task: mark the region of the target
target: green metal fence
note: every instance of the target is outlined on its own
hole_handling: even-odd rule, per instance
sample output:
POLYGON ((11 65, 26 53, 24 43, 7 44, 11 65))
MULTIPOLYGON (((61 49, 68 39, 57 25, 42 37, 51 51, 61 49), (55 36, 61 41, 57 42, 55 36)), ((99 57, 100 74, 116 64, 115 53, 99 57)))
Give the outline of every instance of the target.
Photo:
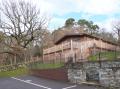
POLYGON ((93 61, 104 60, 113 60, 120 59, 120 51, 102 51, 104 52, 99 52, 95 54, 90 55, 88 58, 89 61, 93 61))

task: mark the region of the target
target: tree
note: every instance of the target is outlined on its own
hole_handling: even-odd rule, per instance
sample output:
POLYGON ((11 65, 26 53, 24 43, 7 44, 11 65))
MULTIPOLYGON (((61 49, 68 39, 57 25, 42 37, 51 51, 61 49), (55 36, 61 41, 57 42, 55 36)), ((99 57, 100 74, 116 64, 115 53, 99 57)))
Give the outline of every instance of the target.
POLYGON ((78 19, 78 23, 80 26, 87 27, 89 23, 88 21, 84 19, 80 19, 79 21, 78 19))
POLYGON ((116 34, 118 39, 118 43, 120 44, 120 21, 115 21, 113 24, 113 30, 115 34, 116 34))
POLYGON ((101 28, 103 29, 100 29, 98 34, 96 35, 101 37, 102 37, 102 38, 113 42, 117 42, 116 38, 112 32, 107 32, 105 28, 101 28))
POLYGON ((99 28, 99 26, 95 24, 94 25, 92 21, 88 21, 84 19, 79 19, 81 20, 78 20, 77 24, 78 22, 78 26, 79 24, 82 28, 86 28, 86 31, 91 34, 95 34, 99 28))
POLYGON ((6 53, 17 56, 15 57, 19 59, 24 59, 24 52, 29 46, 29 44, 36 40, 40 39, 44 33, 45 31, 45 29, 44 29, 47 23, 47 17, 41 15, 40 10, 37 9, 36 6, 35 6, 30 3, 24 2, 26 1, 21 1, 21 0, 17 2, 10 0, 8 1, 3 1, 3 3, 0 9, 2 13, 4 18, 1 18, 1 25, 0 29, 2 29, 6 37, 6 41, 3 43, 10 48, 1 53, 6 53))
POLYGON ((50 33, 52 32, 46 31, 43 36, 42 39, 41 43, 42 45, 41 44, 42 48, 46 48, 51 47, 54 45, 53 38, 52 34, 50 33))
POLYGON ((70 18, 65 21, 65 25, 66 27, 74 25, 75 18, 74 20, 74 18, 70 18))
POLYGON ((14 1, 8 1, 10 2, 5 1, 7 2, 3 2, 3 7, 1 7, 1 11, 4 15, 6 20, 1 20, 2 25, 1 28, 2 29, 4 30, 4 33, 12 37, 12 41, 13 39, 15 44, 23 48, 27 48, 28 44, 37 38, 38 34, 38 32, 41 36, 44 32, 43 27, 46 25, 47 21, 46 17, 44 17, 40 15, 40 11, 39 10, 38 11, 36 7, 29 3, 27 3, 23 1, 18 1, 18 3, 14 1))

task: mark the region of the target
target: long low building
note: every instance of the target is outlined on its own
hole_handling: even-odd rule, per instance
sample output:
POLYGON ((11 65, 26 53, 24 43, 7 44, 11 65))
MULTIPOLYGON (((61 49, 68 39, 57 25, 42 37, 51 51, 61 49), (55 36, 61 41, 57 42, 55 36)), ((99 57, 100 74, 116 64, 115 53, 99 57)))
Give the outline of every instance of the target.
POLYGON ((64 34, 61 38, 56 41, 54 46, 43 50, 43 60, 47 62, 48 61, 52 61, 56 62, 57 61, 62 61, 67 62, 71 57, 73 60, 74 61, 78 61, 76 62, 85 61, 89 60, 87 59, 90 55, 98 53, 98 52, 109 51, 119 50, 119 46, 115 43, 101 38, 99 37, 88 34, 87 33, 74 31, 74 32, 64 34))

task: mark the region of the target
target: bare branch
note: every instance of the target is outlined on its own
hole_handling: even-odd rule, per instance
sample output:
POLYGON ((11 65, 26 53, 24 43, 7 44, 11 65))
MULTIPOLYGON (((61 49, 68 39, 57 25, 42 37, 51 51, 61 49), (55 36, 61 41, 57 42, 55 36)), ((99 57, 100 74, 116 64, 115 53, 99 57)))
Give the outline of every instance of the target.
MULTIPOLYGON (((1 10, 5 16, 6 18, 6 20, 2 20, 2 28, 6 34, 11 36, 11 38, 12 36, 15 43, 16 41, 17 45, 19 45, 24 48, 26 48, 29 44, 30 43, 38 37, 38 32, 40 33, 44 33, 43 32, 44 25, 46 25, 47 21, 46 17, 40 15, 40 11, 36 9, 36 7, 29 3, 27 3, 23 1, 18 1, 18 3, 13 1, 8 1, 7 3, 7 1, 3 3, 3 8, 2 6, 1 10)), ((39 34, 41 35, 43 34, 39 34)))

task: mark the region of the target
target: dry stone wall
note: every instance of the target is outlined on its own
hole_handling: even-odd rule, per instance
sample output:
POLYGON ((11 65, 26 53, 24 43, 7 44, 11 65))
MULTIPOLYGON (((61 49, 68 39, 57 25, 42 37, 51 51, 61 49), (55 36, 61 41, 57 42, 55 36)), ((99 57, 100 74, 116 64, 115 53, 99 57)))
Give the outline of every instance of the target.
POLYGON ((69 81, 73 82, 74 83, 80 84, 84 82, 94 82, 94 81, 98 83, 102 86, 109 87, 113 87, 120 88, 120 61, 118 60, 114 61, 106 61, 92 62, 76 63, 71 64, 70 66, 69 64, 68 71, 68 77, 69 81))

